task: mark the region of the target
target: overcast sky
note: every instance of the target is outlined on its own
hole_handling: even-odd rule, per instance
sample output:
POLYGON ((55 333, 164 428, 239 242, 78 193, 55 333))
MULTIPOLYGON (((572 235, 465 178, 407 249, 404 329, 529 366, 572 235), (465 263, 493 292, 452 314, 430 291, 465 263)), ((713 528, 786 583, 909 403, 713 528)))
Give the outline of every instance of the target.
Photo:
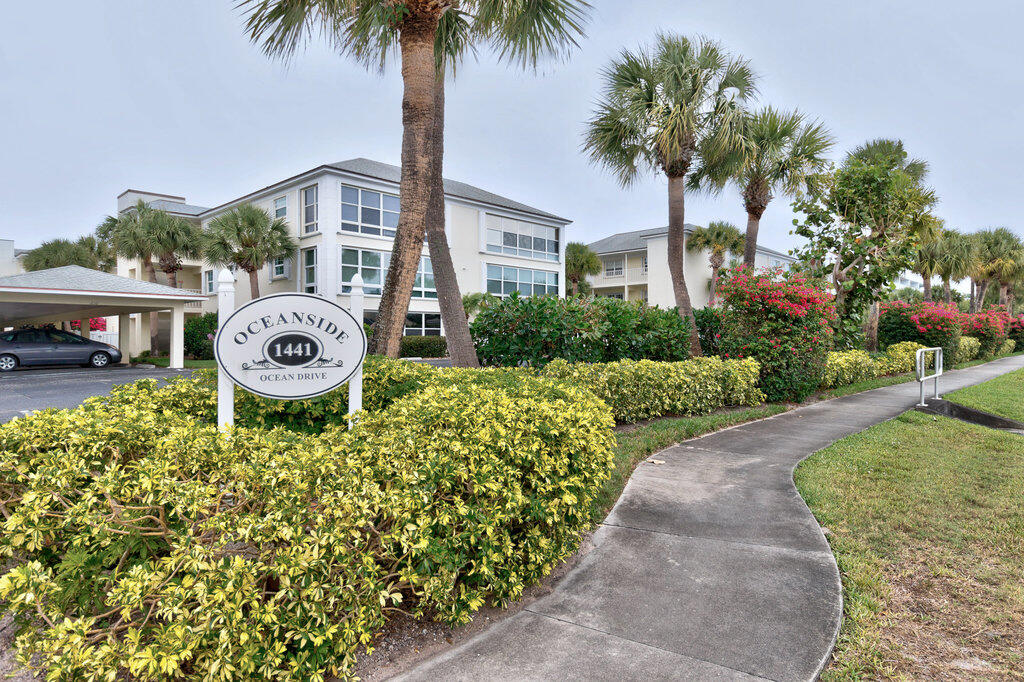
MULTIPOLYGON (((1022 233, 1018 217, 1024 100, 1021 29, 1024 5, 1016 1, 840 0, 596 0, 588 35, 569 63, 548 63, 539 74, 518 72, 485 55, 466 64, 448 91, 445 175, 573 219, 569 238, 587 242, 621 231, 662 226, 667 223, 666 183, 662 177, 648 176, 626 191, 579 152, 581 132, 601 85, 599 71, 622 48, 648 42, 658 30, 709 35, 750 60, 761 77, 762 101, 822 118, 837 138, 836 158, 852 146, 874 137, 901 137, 911 153, 931 163, 931 181, 942 200, 937 212, 951 225, 966 230, 1005 224, 1022 233)), ((4 34, 0 48, 0 238, 13 238, 19 248, 30 248, 49 238, 84 235, 115 208, 115 196, 128 187, 186 196, 190 203, 213 206, 323 163, 361 156, 397 164, 400 157, 400 79, 396 70, 381 77, 315 43, 287 66, 264 57, 242 34, 242 18, 231 0, 104 0, 100 2, 14 3, 4 9, 4 34)), ((730 189, 718 197, 688 198, 686 222, 702 224, 721 218, 742 227, 746 220, 737 191, 730 189)), ((795 245, 788 199, 775 199, 762 220, 761 244, 785 250, 795 245)))

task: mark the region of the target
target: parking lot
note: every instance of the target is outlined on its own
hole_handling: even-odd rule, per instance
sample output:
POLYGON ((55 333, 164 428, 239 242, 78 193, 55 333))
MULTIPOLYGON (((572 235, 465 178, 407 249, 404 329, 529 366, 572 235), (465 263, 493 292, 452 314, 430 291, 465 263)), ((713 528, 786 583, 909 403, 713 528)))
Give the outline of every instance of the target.
POLYGON ((164 368, 144 369, 116 366, 100 369, 67 368, 63 367, 21 369, 0 375, 0 424, 33 411, 52 407, 65 408, 76 406, 89 397, 108 393, 113 386, 132 382, 144 378, 162 379, 191 374, 191 370, 173 370, 164 368))

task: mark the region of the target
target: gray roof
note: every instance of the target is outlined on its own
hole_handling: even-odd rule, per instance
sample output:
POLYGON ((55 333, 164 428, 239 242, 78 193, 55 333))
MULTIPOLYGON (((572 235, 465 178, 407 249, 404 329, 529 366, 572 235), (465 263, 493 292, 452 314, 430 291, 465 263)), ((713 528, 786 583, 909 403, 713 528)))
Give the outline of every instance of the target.
MULTIPOLYGON (((444 178, 444 188, 447 195, 510 209, 568 223, 569 220, 468 184, 444 178)), ((401 167, 362 158, 356 158, 329 164, 330 168, 399 184, 401 177, 401 167)))
POLYGON ((75 265, 69 265, 60 267, 0 277, 0 287, 9 287, 33 289, 61 289, 76 292, 95 292, 129 294, 137 295, 141 294, 159 297, 186 297, 204 299, 204 296, 164 285, 124 277, 75 265))
MULTIPOLYGON (((646 239, 667 234, 668 226, 664 227, 617 233, 589 244, 588 247, 597 254, 626 252, 646 249, 646 239)), ((786 259, 791 262, 797 260, 789 255, 763 246, 759 244, 756 251, 786 259)), ((686 235, 690 234, 699 226, 686 223, 684 228, 686 235)))
POLYGON ((175 213, 190 216, 197 216, 209 210, 209 208, 200 206, 191 205, 175 201, 159 199, 146 202, 150 207, 154 209, 165 211, 169 213, 175 213))

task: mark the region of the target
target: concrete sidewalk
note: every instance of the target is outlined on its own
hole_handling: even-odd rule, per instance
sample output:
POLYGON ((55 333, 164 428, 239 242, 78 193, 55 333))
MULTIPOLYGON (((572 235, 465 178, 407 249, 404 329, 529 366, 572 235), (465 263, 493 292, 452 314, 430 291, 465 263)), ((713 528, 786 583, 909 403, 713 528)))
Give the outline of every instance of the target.
MULTIPOLYGON (((635 471, 616 506, 594 536, 595 549, 547 595, 514 616, 401 677, 410 680, 751 680, 808 680, 816 677, 828 660, 840 624, 842 605, 839 572, 824 536, 793 484, 792 474, 797 462, 832 442, 903 413, 918 401, 918 383, 912 382, 827 401, 685 442, 659 453, 662 465, 644 463, 635 471)), ((1014 356, 965 370, 951 371, 939 381, 943 392, 975 384, 1024 366, 1024 356, 1014 356)))

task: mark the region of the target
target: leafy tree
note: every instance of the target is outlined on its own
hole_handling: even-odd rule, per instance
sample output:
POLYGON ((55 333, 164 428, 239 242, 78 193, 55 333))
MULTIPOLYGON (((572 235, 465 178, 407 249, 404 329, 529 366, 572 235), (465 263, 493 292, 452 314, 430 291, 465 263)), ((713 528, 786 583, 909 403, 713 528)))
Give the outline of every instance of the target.
MULTIPOLYGON (((723 177, 723 169, 732 167, 743 148, 743 113, 740 105, 756 93, 756 78, 747 60, 733 57, 717 43, 705 38, 692 39, 667 33, 658 35, 654 45, 635 52, 625 51, 604 71, 604 94, 586 128, 584 147, 593 160, 614 173, 622 186, 634 185, 643 172, 664 173, 668 180, 669 203, 668 264, 678 311, 695 329, 695 320, 683 270, 685 235, 685 195, 688 176, 692 175, 691 189, 707 178, 723 177)), ((701 355, 697 334, 691 334, 692 355, 701 355)))
POLYGON ((946 228, 941 235, 938 261, 936 271, 943 283, 944 301, 949 304, 953 300, 951 282, 961 280, 969 276, 976 266, 977 255, 974 241, 956 230, 946 228))
POLYGON ((853 150, 836 171, 815 176, 809 184, 809 191, 793 203, 794 209, 805 216, 803 221, 795 220, 795 233, 809 240, 799 255, 810 275, 828 279, 835 294, 838 314, 837 345, 853 346, 860 332, 862 312, 869 306, 874 309, 879 295, 899 272, 908 269, 920 234, 930 228, 925 217, 936 199, 934 193, 922 184, 928 167, 917 160, 909 160, 898 141, 876 141, 853 150))
POLYGON ((692 252, 709 251, 709 260, 712 271, 710 295, 708 305, 714 307, 716 297, 720 270, 724 264, 726 253, 738 253, 744 249, 745 237, 734 225, 724 221, 711 221, 707 227, 698 227, 691 234, 687 242, 687 249, 692 252))
POLYGON ((291 257, 297 252, 297 245, 291 236, 287 223, 282 219, 272 217, 267 210, 249 204, 244 204, 214 219, 202 236, 201 249, 205 259, 210 263, 221 267, 233 265, 249 274, 251 299, 260 297, 258 273, 270 260, 283 257, 291 257))
POLYGON ((744 264, 754 267, 760 220, 768 204, 778 194, 793 196, 805 189, 808 176, 823 171, 827 163, 826 157, 835 142, 822 123, 808 120, 799 111, 783 112, 768 106, 744 116, 744 153, 731 178, 741 191, 747 216, 744 264))
POLYGON ((566 244, 565 257, 565 276, 567 281, 571 286, 571 294, 574 296, 581 292, 581 287, 588 287, 585 277, 600 274, 602 266, 601 258, 586 245, 578 242, 570 242, 566 244))
POLYGON ((315 0, 241 0, 248 13, 247 30, 252 41, 260 44, 268 55, 288 57, 314 33, 324 35, 333 46, 363 62, 384 67, 388 53, 399 53, 404 88, 401 194, 401 210, 391 262, 371 340, 371 351, 397 357, 422 246, 429 229, 433 238, 428 240, 449 347, 456 364, 477 365, 476 357, 460 305, 458 285, 443 231, 443 144, 444 68, 455 66, 461 54, 484 42, 503 58, 527 66, 535 65, 540 55, 560 53, 580 36, 589 6, 584 0, 545 0, 539 3, 516 0, 315 0))

